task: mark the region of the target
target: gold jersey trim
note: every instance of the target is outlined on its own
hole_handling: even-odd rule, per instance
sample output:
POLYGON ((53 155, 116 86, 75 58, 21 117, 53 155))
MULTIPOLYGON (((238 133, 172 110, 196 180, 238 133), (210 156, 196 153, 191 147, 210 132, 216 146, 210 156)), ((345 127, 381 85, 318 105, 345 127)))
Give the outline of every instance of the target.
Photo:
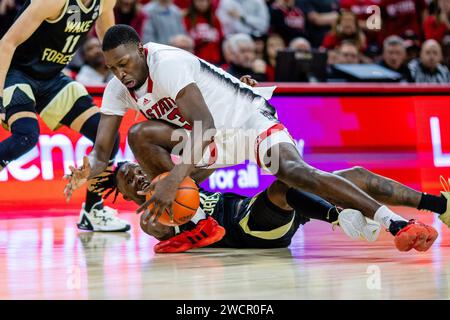
POLYGON ((93 1, 90 8, 85 8, 87 7, 83 4, 82 0, 76 0, 78 4, 82 11, 86 14, 92 11, 96 5, 97 4, 97 0, 93 0, 93 1))
POLYGON ((68 6, 70 0, 66 0, 65 5, 60 16, 57 18, 53 20, 47 19, 45 21, 52 24, 59 22, 65 15, 67 10, 68 6))

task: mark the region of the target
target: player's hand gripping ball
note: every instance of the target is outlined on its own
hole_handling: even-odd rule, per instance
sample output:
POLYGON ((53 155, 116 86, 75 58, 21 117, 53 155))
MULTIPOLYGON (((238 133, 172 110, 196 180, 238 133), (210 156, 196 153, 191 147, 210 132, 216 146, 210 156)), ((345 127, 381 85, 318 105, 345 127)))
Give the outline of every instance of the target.
MULTIPOLYGON (((175 200, 172 206, 173 218, 173 222, 170 221, 170 217, 167 209, 163 212, 158 220, 159 223, 169 226, 178 226, 189 222, 199 208, 200 202, 199 190, 195 182, 190 177, 186 177, 178 187, 175 200)), ((154 183, 166 177, 170 173, 166 172, 154 178, 151 183, 154 183)), ((152 196, 152 191, 145 196, 148 201, 152 196)), ((147 209, 152 210, 154 204, 152 202, 147 209)))

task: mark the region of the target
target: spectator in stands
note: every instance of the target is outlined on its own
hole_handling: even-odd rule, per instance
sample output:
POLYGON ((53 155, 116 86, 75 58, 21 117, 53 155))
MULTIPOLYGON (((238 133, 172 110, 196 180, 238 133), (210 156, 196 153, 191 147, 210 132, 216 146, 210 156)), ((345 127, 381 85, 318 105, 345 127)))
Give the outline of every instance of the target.
POLYGON ((408 64, 413 81, 417 83, 450 84, 450 73, 448 68, 441 63, 442 59, 442 54, 441 47, 437 41, 433 39, 431 39, 424 42, 421 51, 420 58, 412 61, 408 64))
MULTIPOLYGON (((229 37, 227 38, 225 38, 222 44, 222 51, 224 63, 221 66, 222 69, 227 70, 228 70, 232 61, 232 50, 230 44, 229 37)), ((256 56, 256 51, 255 53, 255 58, 256 56)))
POLYGON ((195 40, 195 54, 199 57, 214 64, 218 64, 222 61, 221 48, 221 44, 223 37, 221 25, 218 19, 214 13, 211 4, 211 0, 193 0, 192 4, 189 8, 184 20, 187 32, 195 40))
POLYGON ((436 12, 428 17, 425 21, 423 27, 424 31, 425 39, 436 39, 440 44, 445 36, 450 33, 450 0, 438 0, 437 5, 436 12))
POLYGON ((171 37, 180 34, 186 34, 183 22, 183 18, 180 11, 172 2, 172 0, 154 0, 144 6, 143 11, 148 18, 144 24, 142 41, 145 43, 150 41, 164 44, 168 44, 171 37))
POLYGON ((266 46, 264 54, 264 60, 256 59, 264 64, 254 64, 254 70, 258 72, 266 74, 266 80, 270 82, 275 82, 275 75, 276 61, 277 55, 279 51, 283 51, 286 47, 286 45, 283 39, 280 35, 276 34, 272 34, 267 37, 266 46), (261 68, 258 66, 261 65, 261 68))
POLYGON ((227 35, 238 33, 243 33, 255 36, 260 36, 267 33, 269 26, 269 13, 268 8, 264 0, 221 0, 217 11, 217 15, 222 25, 224 34, 227 35))
POLYGON ((180 34, 174 36, 170 38, 169 43, 169 45, 182 49, 194 54, 195 49, 195 45, 194 40, 189 36, 184 34, 180 34))
POLYGON ((337 49, 336 62, 339 64, 359 64, 361 61, 360 53, 357 45, 352 42, 348 41, 343 41, 339 47, 337 49))
POLYGON ((306 26, 307 32, 307 36, 313 47, 317 48, 321 45, 326 34, 331 30, 331 26, 335 23, 338 18, 339 6, 339 0, 297 0, 298 5, 304 12, 307 18, 307 22, 306 26))
MULTIPOLYGON (((179 8, 182 13, 182 14, 184 17, 187 13, 189 8, 192 4, 192 0, 174 0, 174 2, 173 3, 179 8)), ((211 0, 211 3, 213 12, 215 12, 217 9, 220 0, 211 0)))
POLYGON ((140 36, 142 36, 143 28, 146 17, 144 13, 143 13, 137 0, 117 0, 116 5, 114 9, 115 20, 116 24, 124 24, 129 25, 137 31, 140 36))
POLYGON ((374 14, 379 13, 379 6, 382 0, 340 0, 340 4, 341 10, 345 10, 353 12, 357 19, 360 29, 364 32, 366 39, 366 43, 367 49, 365 50, 365 54, 372 57, 376 57, 381 54, 381 32, 382 24, 381 17, 374 14))
POLYGON ((297 7, 294 0, 276 0, 270 8, 271 24, 271 31, 279 34, 283 36, 284 40, 288 43, 293 39, 297 37, 304 37, 306 33, 305 22, 305 15, 301 9, 297 7))
POLYGON ((13 23, 16 15, 23 4, 24 4, 25 0, 0 0, 0 40, 13 23))
POLYGON ((350 11, 343 10, 340 14, 331 31, 327 33, 322 43, 322 47, 328 50, 330 49, 334 49, 340 45, 342 41, 350 41, 356 44, 361 52, 364 52, 366 48, 366 38, 363 31, 359 27, 355 14, 350 11))
POLYGON ((256 50, 255 49, 257 59, 264 60, 264 55, 266 44, 267 39, 267 35, 263 35, 259 36, 252 36, 252 37, 254 41, 256 50))
POLYGON ((340 6, 341 10, 345 10, 353 12, 357 18, 359 26, 362 30, 366 30, 367 26, 367 19, 374 13, 369 10, 369 7, 374 6, 379 6, 382 0, 340 0, 340 6))
POLYGON ((416 34, 411 30, 406 32, 404 36, 402 37, 405 41, 405 43, 407 54, 407 63, 408 63, 413 60, 419 58, 421 50, 421 46, 422 44, 420 40, 416 34))
POLYGON ((407 55, 406 51, 406 47, 403 39, 397 36, 390 36, 385 39, 383 46, 383 58, 380 64, 382 66, 393 71, 400 73, 403 77, 402 82, 410 82, 412 81, 410 72, 406 62, 407 55))
POLYGON ((428 12, 427 6, 425 0, 382 0, 380 5, 382 13, 382 17, 383 25, 382 29, 383 33, 383 40, 390 35, 398 35, 404 38, 407 32, 415 34, 419 39, 422 34, 421 29, 422 23, 426 17, 428 12))
POLYGON ((304 53, 310 53, 312 50, 310 42, 306 39, 302 37, 299 37, 294 39, 289 43, 289 47, 292 51, 293 50, 304 53))
POLYGON ((255 65, 260 67, 262 64, 261 62, 256 60, 255 50, 255 46, 254 42, 251 37, 247 34, 237 34, 230 36, 227 40, 227 44, 229 47, 230 63, 226 71, 238 78, 240 78, 245 75, 250 75, 254 79, 258 81, 266 81, 267 79, 265 74, 261 70, 255 71, 254 69, 255 65))
POLYGON ((85 63, 81 68, 77 76, 76 75, 76 80, 86 86, 104 86, 113 76, 109 69, 106 67, 104 58, 100 42, 97 37, 89 37, 84 43, 81 49, 81 55, 85 62, 85 63))
POLYGON ((442 42, 443 60, 443 64, 449 68, 450 68, 450 35, 448 35, 443 38, 442 42))

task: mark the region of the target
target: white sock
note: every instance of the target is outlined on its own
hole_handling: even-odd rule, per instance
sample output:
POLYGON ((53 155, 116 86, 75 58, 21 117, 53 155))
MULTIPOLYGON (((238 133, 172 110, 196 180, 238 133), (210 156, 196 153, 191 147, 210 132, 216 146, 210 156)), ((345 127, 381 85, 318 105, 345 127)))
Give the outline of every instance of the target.
POLYGON ((206 219, 206 213, 199 207, 196 213, 191 219, 192 222, 196 224, 201 220, 206 219))
POLYGON ((409 221, 396 214, 388 208, 385 206, 381 206, 376 212, 373 219, 382 225, 386 228, 390 228, 389 227, 391 223, 391 220, 396 221, 409 221))

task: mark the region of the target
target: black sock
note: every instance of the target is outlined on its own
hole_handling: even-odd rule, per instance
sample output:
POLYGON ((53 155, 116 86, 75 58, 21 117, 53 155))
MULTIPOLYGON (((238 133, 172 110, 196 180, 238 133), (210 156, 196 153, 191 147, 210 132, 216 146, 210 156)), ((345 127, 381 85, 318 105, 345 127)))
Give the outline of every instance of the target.
POLYGON ((302 215, 309 218, 323 221, 331 223, 337 221, 339 212, 336 207, 331 204, 325 200, 313 194, 305 192, 292 188, 290 188, 287 193, 286 196, 287 203, 296 211, 302 215))
POLYGON ((441 196, 430 195, 422 192, 422 196, 419 204, 417 209, 422 210, 428 210, 439 214, 443 214, 446 211, 447 207, 447 200, 445 197, 441 196))
MULTIPOLYGON (((93 192, 87 191, 86 196, 85 206, 85 210, 89 213, 94 205, 102 200, 101 194, 100 194, 93 192)), ((96 206, 96 209, 103 209, 103 202, 102 202, 96 206)))
POLYGON ((408 225, 408 222, 404 221, 395 221, 391 220, 391 223, 388 230, 393 236, 396 236, 399 231, 408 225))

